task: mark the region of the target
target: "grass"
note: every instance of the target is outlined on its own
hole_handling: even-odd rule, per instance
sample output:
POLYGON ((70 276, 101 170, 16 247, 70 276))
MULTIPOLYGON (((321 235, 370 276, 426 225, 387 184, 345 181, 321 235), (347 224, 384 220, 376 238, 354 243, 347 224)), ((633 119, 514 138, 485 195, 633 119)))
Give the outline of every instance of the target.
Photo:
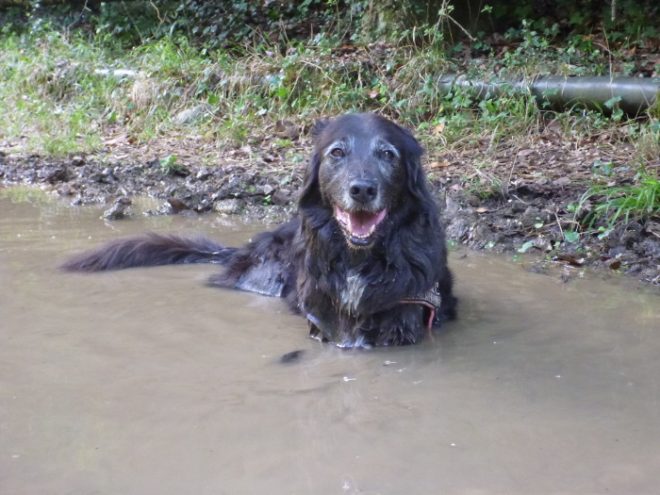
MULTIPOLYGON (((459 70, 453 49, 436 42, 422 48, 413 46, 385 47, 358 47, 346 57, 332 43, 292 42, 287 49, 264 45, 247 49, 242 54, 193 48, 185 39, 165 38, 149 41, 129 51, 120 50, 109 38, 90 40, 80 35, 57 32, 46 27, 30 35, 0 34, 0 118, 9 123, 0 134, 5 139, 20 140, 28 149, 57 156, 100 149, 104 137, 121 128, 136 142, 145 142, 183 128, 209 139, 243 146, 251 134, 276 120, 290 118, 307 121, 322 116, 357 110, 372 110, 387 114, 423 132, 444 125, 443 144, 462 143, 487 135, 492 143, 514 134, 529 134, 538 129, 540 112, 531 97, 507 95, 476 102, 468 92, 458 89, 444 95, 438 92, 434 83, 443 74, 459 70), (178 114, 201 104, 211 109, 195 123, 179 123, 178 114), (132 76, 106 74, 114 69, 128 69, 132 76)), ((587 43, 571 42, 550 64, 547 38, 523 26, 521 45, 503 58, 503 73, 522 75, 538 64, 558 70, 567 60, 574 64, 585 50, 594 55, 598 50, 587 43)), ((493 67, 476 65, 462 68, 477 75, 490 72, 493 67)), ((598 119, 585 119, 588 130, 599 124, 598 119)), ((574 123, 576 116, 566 118, 574 123)))
POLYGON ((643 220, 654 217, 660 217, 660 181, 657 176, 646 172, 641 172, 638 176, 637 184, 616 186, 598 185, 593 185, 582 196, 580 205, 584 206, 588 202, 596 201, 582 223, 591 228, 598 224, 602 227, 601 231, 605 232, 613 227, 617 221, 622 220, 625 224, 632 220, 643 220))

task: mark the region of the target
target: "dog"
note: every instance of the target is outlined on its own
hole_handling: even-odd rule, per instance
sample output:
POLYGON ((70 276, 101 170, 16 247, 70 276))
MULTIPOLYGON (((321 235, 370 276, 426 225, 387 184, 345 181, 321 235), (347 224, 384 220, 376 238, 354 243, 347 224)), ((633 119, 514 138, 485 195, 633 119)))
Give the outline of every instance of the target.
POLYGON ((227 247, 203 237, 185 238, 174 235, 147 234, 137 237, 117 240, 67 261, 63 266, 64 270, 90 272, 144 266, 204 262, 224 265, 224 270, 208 279, 211 286, 238 289, 286 299, 290 308, 307 319, 311 337, 343 347, 364 347, 413 344, 421 341, 431 328, 456 317, 457 300, 452 293, 452 276, 447 263, 446 243, 438 207, 431 196, 421 162, 423 149, 409 131, 377 114, 349 114, 318 122, 312 130, 314 146, 312 158, 306 170, 296 213, 289 222, 272 231, 261 233, 243 247, 227 247))

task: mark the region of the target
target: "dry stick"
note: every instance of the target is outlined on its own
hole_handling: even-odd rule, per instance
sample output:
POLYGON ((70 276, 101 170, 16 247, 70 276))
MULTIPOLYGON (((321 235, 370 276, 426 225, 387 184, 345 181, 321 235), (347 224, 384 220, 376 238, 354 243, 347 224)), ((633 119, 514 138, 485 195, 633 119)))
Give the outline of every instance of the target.
POLYGON ((561 232, 562 239, 565 239, 564 233, 556 210, 556 208, 554 212, 553 210, 554 217, 555 215, 556 222, 560 230, 560 234, 561 232))
POLYGON ((506 184, 507 190, 507 195, 509 186, 510 185, 514 170, 515 169, 518 157, 518 153, 516 153, 514 157, 512 165, 510 169, 509 175, 507 181, 507 186, 506 184))
POLYGON ((476 39, 459 23, 448 13, 454 8, 452 7, 447 0, 443 0, 443 2, 437 14, 441 17, 445 17, 457 26, 473 43, 476 39))

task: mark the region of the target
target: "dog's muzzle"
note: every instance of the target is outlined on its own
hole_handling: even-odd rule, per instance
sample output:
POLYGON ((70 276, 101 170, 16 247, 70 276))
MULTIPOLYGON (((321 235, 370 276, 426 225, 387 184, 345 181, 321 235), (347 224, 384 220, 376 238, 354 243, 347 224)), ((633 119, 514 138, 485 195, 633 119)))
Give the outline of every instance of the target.
POLYGON ((367 247, 372 243, 374 235, 379 224, 381 224, 387 215, 387 210, 383 209, 376 212, 372 212, 363 210, 355 211, 347 211, 335 205, 335 217, 342 229, 349 244, 355 247, 367 247))

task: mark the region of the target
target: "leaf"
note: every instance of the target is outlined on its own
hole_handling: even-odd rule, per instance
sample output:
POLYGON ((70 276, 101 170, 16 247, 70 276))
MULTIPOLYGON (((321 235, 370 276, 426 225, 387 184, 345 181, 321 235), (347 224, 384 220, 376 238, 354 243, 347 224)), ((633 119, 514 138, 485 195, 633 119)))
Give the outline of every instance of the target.
POLYGON ((572 231, 567 231, 565 232, 564 233, 564 239, 569 243, 577 243, 579 240, 580 235, 578 232, 572 231))
POLYGON ((518 253, 522 253, 522 254, 526 253, 529 249, 535 246, 535 245, 534 241, 528 241, 524 243, 523 243, 521 247, 517 250, 518 253))
POLYGON ((442 134, 443 133, 445 128, 445 123, 443 122, 441 122, 439 123, 433 127, 432 131, 433 135, 437 136, 442 134))
POLYGON ((604 104, 607 108, 612 109, 622 100, 622 96, 616 96, 607 100, 604 104))
POLYGON ((440 161, 434 161, 429 163, 428 168, 433 169, 443 168, 447 168, 449 166, 449 162, 447 160, 444 160, 440 161))
POLYGON ((574 266, 578 267, 583 265, 586 259, 582 258, 577 258, 574 256, 570 254, 565 253, 561 253, 556 256, 557 261, 562 261, 574 266))
POLYGON ((170 168, 171 167, 176 167, 177 165, 177 157, 175 154, 171 154, 160 160, 160 163, 162 167, 170 168))
POLYGON ((598 228, 599 235, 598 233, 597 239, 602 240, 608 237, 609 235, 614 229, 613 227, 606 228, 602 226, 598 228))

